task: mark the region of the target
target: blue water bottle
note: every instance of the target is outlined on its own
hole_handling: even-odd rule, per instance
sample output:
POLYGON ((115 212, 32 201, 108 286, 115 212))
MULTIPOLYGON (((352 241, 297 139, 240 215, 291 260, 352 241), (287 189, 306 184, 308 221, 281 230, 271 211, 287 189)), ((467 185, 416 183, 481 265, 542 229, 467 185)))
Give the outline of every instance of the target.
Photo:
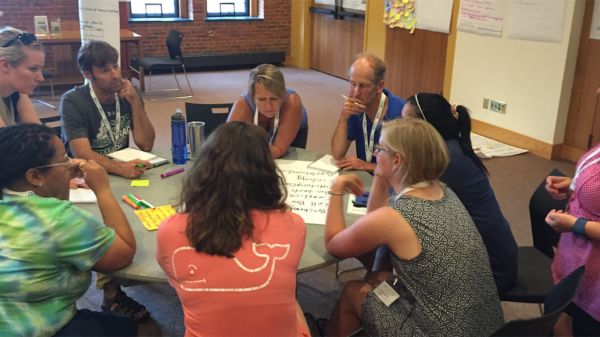
POLYGON ((185 119, 182 114, 181 109, 178 108, 172 116, 171 119, 172 146, 172 159, 175 164, 181 165, 186 163, 187 156, 186 141, 186 123, 185 119))

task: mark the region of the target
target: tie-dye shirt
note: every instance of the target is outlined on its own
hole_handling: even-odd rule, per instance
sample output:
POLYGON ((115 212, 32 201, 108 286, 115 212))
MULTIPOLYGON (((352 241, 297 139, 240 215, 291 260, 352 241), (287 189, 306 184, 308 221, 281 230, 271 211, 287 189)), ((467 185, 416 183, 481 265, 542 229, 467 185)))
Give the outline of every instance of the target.
POLYGON ((5 194, 0 202, 0 330, 3 336, 52 336, 68 322, 72 319, 76 312, 75 302, 83 295, 89 286, 91 278, 91 268, 104 255, 111 245, 115 235, 114 230, 106 226, 92 215, 74 206, 67 201, 33 195, 27 196, 18 196, 5 194))

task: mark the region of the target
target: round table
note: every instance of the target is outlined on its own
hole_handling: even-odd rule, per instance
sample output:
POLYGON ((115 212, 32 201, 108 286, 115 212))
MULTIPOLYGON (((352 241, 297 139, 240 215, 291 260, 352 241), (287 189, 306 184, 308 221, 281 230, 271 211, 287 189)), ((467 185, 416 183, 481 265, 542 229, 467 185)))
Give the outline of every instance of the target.
MULTIPOLYGON (((177 203, 185 173, 162 179, 159 174, 178 167, 190 168, 193 163, 189 161, 184 165, 167 164, 148 170, 139 179, 150 179, 150 187, 131 187, 131 179, 110 175, 111 188, 115 197, 120 203, 131 226, 137 241, 137 250, 132 263, 127 267, 111 274, 117 277, 125 279, 147 282, 168 282, 166 277, 156 261, 156 231, 150 231, 145 228, 134 213, 131 207, 120 201, 123 194, 131 193, 136 194, 154 206, 160 206, 169 204, 173 205, 177 203)), ((324 225, 307 223, 306 243, 298 269, 299 273, 305 272, 320 268, 336 262, 337 258, 330 255, 324 245, 324 225)), ((323 155, 310 150, 290 148, 288 152, 282 159, 295 160, 314 161, 323 155)), ((76 204, 80 207, 101 218, 101 214, 97 204, 76 204)), ((346 214, 346 223, 350 224, 356 220, 358 215, 346 214)), ((169 151, 152 151, 166 158, 170 158, 169 151)), ((345 196, 344 204, 346 208, 349 196, 345 196)), ((368 174, 360 172, 361 177, 368 174)))

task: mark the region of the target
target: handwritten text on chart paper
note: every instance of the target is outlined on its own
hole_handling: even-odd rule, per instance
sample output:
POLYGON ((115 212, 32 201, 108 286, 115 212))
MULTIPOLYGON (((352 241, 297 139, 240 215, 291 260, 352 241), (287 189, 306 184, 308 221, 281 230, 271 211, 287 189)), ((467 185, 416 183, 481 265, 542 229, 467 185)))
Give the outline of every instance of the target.
POLYGON ((292 207, 292 211, 296 213, 302 217, 306 223, 315 224, 325 224, 325 220, 329 201, 329 193, 332 181, 338 174, 308 167, 311 162, 303 161, 277 160, 277 164, 284 176, 288 193, 288 197, 285 202, 292 207))

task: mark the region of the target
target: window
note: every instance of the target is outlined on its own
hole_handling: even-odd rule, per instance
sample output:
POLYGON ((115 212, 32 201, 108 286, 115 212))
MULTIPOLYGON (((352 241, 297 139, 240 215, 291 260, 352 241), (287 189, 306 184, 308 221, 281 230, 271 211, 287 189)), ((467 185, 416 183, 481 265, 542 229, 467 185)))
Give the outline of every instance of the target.
POLYGON ((179 0, 131 0, 130 6, 131 12, 130 18, 172 18, 179 17, 179 0))
POLYGON ((234 16, 249 16, 249 0, 207 0, 207 16, 211 17, 234 16))

